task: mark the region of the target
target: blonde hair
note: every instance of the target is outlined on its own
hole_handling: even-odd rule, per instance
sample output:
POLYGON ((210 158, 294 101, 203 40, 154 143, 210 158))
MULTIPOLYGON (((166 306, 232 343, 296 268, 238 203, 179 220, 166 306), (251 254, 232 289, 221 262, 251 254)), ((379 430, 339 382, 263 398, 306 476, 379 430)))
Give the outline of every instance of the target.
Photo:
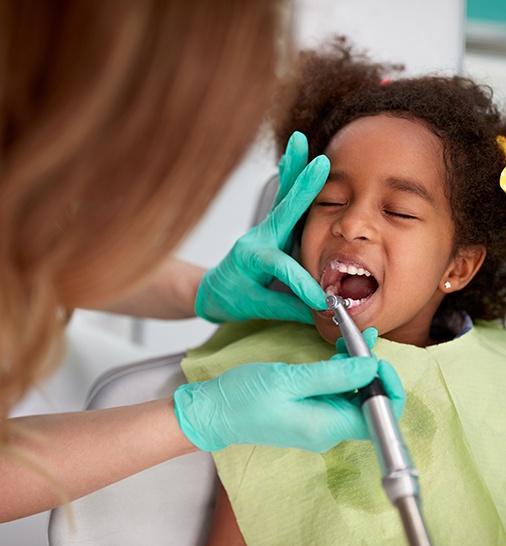
POLYGON ((277 5, 270 0, 57 0, 49 1, 5 0, 0 5, 1 180, 0 189, 0 420, 56 358, 67 308, 101 306, 125 294, 143 280, 181 240, 199 218, 256 133, 271 92, 276 57, 277 5))

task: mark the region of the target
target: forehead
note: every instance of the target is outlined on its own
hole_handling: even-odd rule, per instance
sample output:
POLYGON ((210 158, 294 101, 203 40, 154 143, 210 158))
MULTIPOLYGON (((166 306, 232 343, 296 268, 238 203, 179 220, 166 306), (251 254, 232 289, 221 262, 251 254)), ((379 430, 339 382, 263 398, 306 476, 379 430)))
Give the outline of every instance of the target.
POLYGON ((417 170, 428 171, 443 177, 445 173, 445 168, 443 152, 443 145, 440 139, 427 128, 421 121, 397 117, 388 113, 383 113, 378 115, 359 118, 349 123, 340 130, 331 140, 325 151, 331 162, 345 160, 366 162, 372 167, 383 169, 398 169, 412 172, 417 170))

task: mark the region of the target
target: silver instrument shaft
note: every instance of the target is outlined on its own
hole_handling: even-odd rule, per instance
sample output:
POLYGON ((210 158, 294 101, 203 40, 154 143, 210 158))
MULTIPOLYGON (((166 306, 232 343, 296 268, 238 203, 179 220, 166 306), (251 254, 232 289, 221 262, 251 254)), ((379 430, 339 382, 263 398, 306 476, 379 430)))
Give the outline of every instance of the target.
MULTIPOLYGON (((413 465, 407 448, 404 443, 390 400, 386 394, 380 379, 376 377, 372 383, 359 391, 365 420, 376 451, 382 474, 382 484, 389 499, 399 512, 407 539, 411 546, 430 546, 431 542, 423 519, 420 507, 421 502, 418 481, 418 473, 413 465)), ((373 356, 360 331, 347 312, 345 301, 338 296, 328 296, 326 306, 334 312, 333 320, 339 326, 350 356, 373 356)))

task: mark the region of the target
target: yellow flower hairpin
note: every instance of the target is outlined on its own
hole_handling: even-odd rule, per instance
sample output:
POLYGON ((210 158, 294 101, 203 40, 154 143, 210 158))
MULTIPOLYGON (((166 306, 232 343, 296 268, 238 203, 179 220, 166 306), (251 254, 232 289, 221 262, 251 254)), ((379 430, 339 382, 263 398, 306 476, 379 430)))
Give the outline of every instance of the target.
MULTIPOLYGON (((502 135, 500 135, 496 137, 497 144, 498 143, 502 150, 506 158, 506 137, 502 135)), ((505 193, 506 191, 506 166, 502 171, 500 177, 500 186, 505 193)))

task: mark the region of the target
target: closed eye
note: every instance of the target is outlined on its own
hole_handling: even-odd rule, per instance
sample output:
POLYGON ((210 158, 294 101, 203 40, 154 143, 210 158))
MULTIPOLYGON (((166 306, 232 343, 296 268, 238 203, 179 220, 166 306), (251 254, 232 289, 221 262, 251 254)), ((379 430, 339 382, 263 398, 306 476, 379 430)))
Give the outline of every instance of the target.
POLYGON ((324 202, 318 202, 317 204, 318 206, 329 207, 334 207, 345 206, 346 203, 330 202, 322 201, 324 202))
POLYGON ((384 212, 389 216, 405 219, 411 220, 415 220, 418 218, 415 216, 406 214, 390 211, 385 210, 384 212))

